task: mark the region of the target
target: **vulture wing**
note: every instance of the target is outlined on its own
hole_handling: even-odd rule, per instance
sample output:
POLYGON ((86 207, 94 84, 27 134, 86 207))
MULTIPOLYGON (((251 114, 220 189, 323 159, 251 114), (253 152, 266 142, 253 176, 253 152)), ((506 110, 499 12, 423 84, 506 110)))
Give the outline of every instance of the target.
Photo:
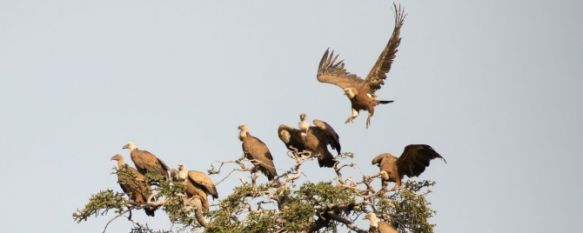
POLYGON ((165 177, 169 176, 168 175, 168 166, 161 160, 151 153, 147 151, 143 150, 136 149, 131 152, 131 158, 139 172, 145 175, 148 172, 161 175, 165 177))
POLYGON ((401 6, 394 5, 395 9, 395 24, 394 29, 390 38, 386 46, 378 58, 375 64, 367 76, 364 83, 367 85, 370 92, 372 94, 382 86, 386 77, 396 56, 401 39, 400 34, 400 30, 403 24, 406 15, 403 10, 401 6))
POLYGON ((371 161, 372 166, 373 165, 375 165, 380 166, 383 159, 389 156, 386 155, 388 154, 381 154, 377 156, 371 161))
MULTIPOLYGON (((118 178, 118 182, 123 191, 138 205, 140 205, 147 202, 148 195, 151 193, 150 188, 146 181, 146 177, 139 172, 135 169, 126 165, 123 168, 117 171, 118 178)), ((145 212, 149 216, 154 216, 155 210, 158 208, 152 207, 144 207, 145 212)))
POLYGON ((202 189, 207 191, 205 192, 211 195, 212 195, 214 199, 218 198, 218 193, 216 189, 216 187, 211 178, 206 174, 202 172, 198 171, 192 171, 192 170, 188 172, 188 177, 191 182, 196 185, 200 187, 202 189))
POLYGON ((417 176, 421 174, 429 164, 431 159, 440 158, 445 161, 446 160, 431 147, 431 146, 423 144, 418 144, 416 145, 410 145, 406 146, 403 153, 397 161, 397 165, 399 172, 400 176, 406 175, 410 177, 417 176))
POLYGON ((378 223, 378 229, 380 233, 398 233, 398 232, 394 227, 389 224, 385 222, 382 221, 378 223))
POLYGON ((323 121, 314 118, 313 123, 314 125, 321 130, 322 134, 326 137, 324 137, 327 144, 331 145, 332 148, 336 150, 339 155, 341 152, 341 146, 339 141, 339 137, 335 130, 327 123, 323 121))
POLYGON ((300 152, 305 150, 305 146, 302 140, 300 130, 293 128, 290 127, 286 125, 280 125, 278 129, 278 135, 282 141, 290 151, 294 151, 294 148, 300 152))
POLYGON ((243 150, 246 155, 248 159, 252 159, 252 163, 257 167, 267 176, 270 181, 277 175, 275 167, 273 163, 273 158, 267 146, 259 139, 255 137, 248 134, 248 139, 243 144, 243 150))
POLYGON ((346 71, 343 61, 337 61, 338 55, 334 56, 334 51, 330 52, 327 48, 320 62, 318 70, 317 78, 320 82, 333 84, 338 86, 342 89, 351 88, 355 88, 362 84, 363 80, 357 76, 346 71))

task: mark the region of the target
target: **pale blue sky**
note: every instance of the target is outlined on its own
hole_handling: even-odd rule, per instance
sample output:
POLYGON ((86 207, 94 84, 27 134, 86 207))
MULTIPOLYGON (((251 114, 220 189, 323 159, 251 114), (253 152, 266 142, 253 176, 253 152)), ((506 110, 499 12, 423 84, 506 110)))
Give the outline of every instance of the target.
MULTIPOLYGON (((349 71, 362 75, 367 73, 385 44, 393 27, 392 2, 383 0, 359 1, 194 1, 154 1, 0 0, 0 149, 0 175, 5 178, 0 198, 4 204, 0 211, 3 232, 100 232, 109 217, 92 218, 88 223, 75 224, 70 216, 73 211, 83 206, 90 194, 106 188, 120 190, 110 169, 115 165, 110 159, 130 138, 140 147, 156 154, 172 166, 182 162, 192 169, 205 170, 213 160, 237 158, 241 153, 236 126, 247 122, 252 133, 266 142, 274 154, 276 166, 282 170, 291 164, 276 134, 277 126, 282 123, 296 125, 300 111, 327 121, 339 131, 344 150, 353 152, 364 172, 371 174, 378 170, 369 164, 372 157, 383 152, 400 154, 405 144, 428 143, 448 159, 448 165, 435 160, 421 177, 436 180, 437 184, 429 198, 438 213, 431 221, 437 224, 436 232, 462 233, 515 232, 572 232, 577 229, 583 207, 583 195, 580 147, 583 137, 583 70, 583 31, 580 1, 402 1, 408 15, 402 31, 403 40, 386 84, 377 94, 381 99, 395 99, 396 103, 378 107, 370 129, 364 129, 365 114, 350 126, 342 123, 350 113, 348 100, 336 86, 318 83, 315 77, 317 64, 326 48, 331 47, 344 58, 349 71)), ((306 174, 313 178, 334 177, 331 169, 319 169, 314 161, 306 166, 306 174)), ((232 181, 220 185, 218 189, 223 196, 246 174, 237 174, 232 181)), ((130 226, 122 220, 111 225, 111 232, 127 232, 130 226)), ((153 226, 168 227, 167 221, 162 217, 146 220, 153 226)))

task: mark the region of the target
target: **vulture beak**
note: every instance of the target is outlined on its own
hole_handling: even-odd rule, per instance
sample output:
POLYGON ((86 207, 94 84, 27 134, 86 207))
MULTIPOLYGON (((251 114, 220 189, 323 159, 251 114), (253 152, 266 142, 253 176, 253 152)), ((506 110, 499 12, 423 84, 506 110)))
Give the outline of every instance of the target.
POLYGON ((122 149, 129 149, 129 144, 127 144, 123 146, 122 149))

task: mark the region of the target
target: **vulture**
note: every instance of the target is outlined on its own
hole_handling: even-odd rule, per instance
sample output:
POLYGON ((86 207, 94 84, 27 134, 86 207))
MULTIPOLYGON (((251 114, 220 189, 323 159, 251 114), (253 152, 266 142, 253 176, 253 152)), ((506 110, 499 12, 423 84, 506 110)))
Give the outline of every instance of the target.
POLYGON ((299 122, 300 129, 295 129, 285 125, 280 125, 278 129, 278 134, 280 138, 284 143, 288 149, 294 151, 295 148, 300 152, 305 151, 309 151, 313 156, 317 156, 319 165, 321 167, 333 167, 336 162, 333 155, 329 151, 327 146, 329 145, 339 153, 341 152, 341 148, 338 135, 332 127, 327 123, 323 121, 315 119, 312 122, 314 126, 310 126, 307 122, 307 117, 305 113, 301 113, 300 116, 300 124, 299 122))
POLYGON ((401 7, 394 5, 395 9, 395 25, 391 36, 387 44, 367 76, 363 79, 358 76, 347 71, 343 60, 337 61, 339 55, 334 55, 334 51, 326 50, 319 64, 317 75, 318 82, 333 84, 341 88, 349 99, 351 103, 352 113, 344 123, 351 123, 358 115, 360 110, 364 110, 368 111, 368 117, 366 121, 366 126, 368 129, 376 105, 392 103, 392 100, 377 100, 375 92, 381 88, 395 58, 401 39, 400 34, 400 30, 404 22, 405 16, 404 12, 401 7))
MULTIPOLYGON (((121 154, 117 154, 110 159, 117 161, 118 171, 117 169, 118 182, 123 191, 128 195, 131 200, 135 202, 137 206, 148 202, 148 196, 152 193, 148 184, 147 185, 146 177, 140 173, 134 168, 126 164, 122 155, 121 154)), ((156 208, 152 207, 144 207, 145 212, 149 216, 154 216, 156 208)))
POLYGON ((239 131, 240 129, 239 138, 242 143, 242 148, 246 158, 250 160, 254 166, 252 173, 260 171, 267 176, 268 180, 272 181, 277 174, 273 161, 273 158, 269 149, 259 138, 252 136, 249 132, 247 125, 243 124, 238 127, 239 131))
POLYGON ((178 172, 173 169, 171 171, 172 176, 175 180, 184 182, 186 189, 186 193, 188 198, 196 197, 200 199, 204 210, 209 211, 208 195, 211 195, 214 199, 218 198, 218 193, 215 185, 210 177, 206 174, 202 172, 192 170, 188 171, 184 165, 180 164, 178 167, 178 172))
POLYGON ((398 233, 398 231, 392 226, 388 223, 379 220, 375 213, 371 212, 370 212, 365 215, 364 219, 365 219, 369 220, 370 226, 369 232, 373 233, 398 233))
POLYGON ((157 157, 151 153, 145 150, 139 150, 133 142, 129 142, 128 144, 124 145, 122 149, 129 149, 131 158, 135 165, 137 169, 141 174, 145 175, 149 172, 153 174, 160 175, 164 177, 168 177, 168 166, 161 160, 157 157))
POLYGON ((398 188, 401 184, 401 180, 405 174, 410 177, 412 177, 420 175, 430 163, 431 159, 439 158, 446 162, 446 160, 429 145, 421 144, 414 144, 406 146, 401 156, 398 158, 389 153, 384 153, 377 156, 372 160, 372 165, 377 165, 382 173, 382 183, 384 188, 386 181, 390 181, 395 182, 398 188))

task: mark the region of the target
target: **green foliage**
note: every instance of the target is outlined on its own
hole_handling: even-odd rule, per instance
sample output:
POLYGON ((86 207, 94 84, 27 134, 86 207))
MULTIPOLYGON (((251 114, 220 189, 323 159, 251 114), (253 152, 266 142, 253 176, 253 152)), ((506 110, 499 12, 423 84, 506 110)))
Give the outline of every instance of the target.
POLYGON ((110 189, 106 189, 108 190, 98 192, 90 197, 89 201, 84 208, 73 213, 73 219, 78 223, 82 221, 86 221, 89 217, 93 215, 97 216, 102 215, 107 215, 108 211, 113 210, 117 213, 123 213, 124 209, 130 202, 124 198, 124 193, 115 192, 110 189))

